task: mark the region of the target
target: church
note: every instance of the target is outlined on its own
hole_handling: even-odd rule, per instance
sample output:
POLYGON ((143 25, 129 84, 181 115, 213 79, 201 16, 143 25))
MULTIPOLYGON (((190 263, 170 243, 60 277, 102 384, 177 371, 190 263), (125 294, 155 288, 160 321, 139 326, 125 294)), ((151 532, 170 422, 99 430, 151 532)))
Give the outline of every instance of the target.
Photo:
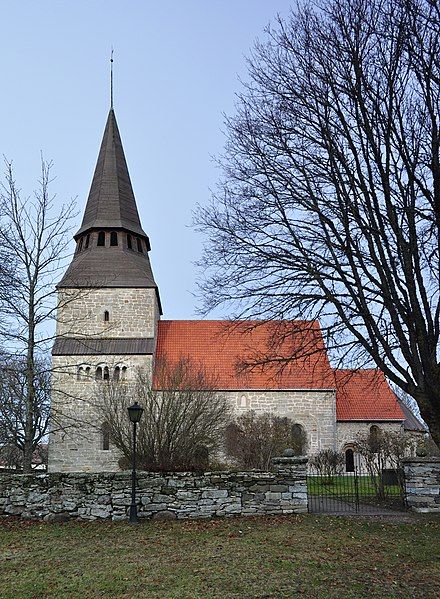
POLYGON ((132 380, 138 368, 153 373, 155 362, 162 358, 172 363, 188 357, 215 377, 217 387, 230 401, 236 414, 251 410, 285 416, 302 429, 306 440, 303 452, 310 455, 326 448, 352 453, 357 433, 368 433, 373 425, 385 430, 402 431, 408 419, 382 373, 375 370, 336 370, 331 367, 318 322, 282 321, 278 322, 191 320, 163 320, 160 296, 150 263, 150 240, 141 223, 113 107, 109 112, 95 170, 80 229, 74 236, 76 247, 71 263, 57 287, 58 295, 56 338, 52 351, 53 371, 52 411, 53 422, 49 445, 49 472, 93 472, 118 470, 119 455, 106 436, 105 423, 99 423, 99 411, 90 399, 98 381, 132 380), (282 340, 276 346, 276 358, 294 357, 281 369, 257 358, 269 354, 277 334, 282 340), (302 356, 297 349, 305 344, 314 350, 302 356))

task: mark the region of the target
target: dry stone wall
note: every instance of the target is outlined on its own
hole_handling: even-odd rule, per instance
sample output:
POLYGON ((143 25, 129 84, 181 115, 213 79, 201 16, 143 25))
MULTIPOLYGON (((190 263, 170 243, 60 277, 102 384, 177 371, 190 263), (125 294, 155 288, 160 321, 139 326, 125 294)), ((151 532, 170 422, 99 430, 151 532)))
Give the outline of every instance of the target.
POLYGON ((404 464, 406 491, 407 505, 412 511, 425 513, 429 513, 433 512, 440 513, 440 458, 431 457, 423 458, 418 457, 405 460, 404 464))
MULTIPOLYGON (((199 475, 192 473, 156 473, 140 472, 138 476, 138 512, 140 518, 152 518, 175 519, 220 517, 238 515, 290 514, 307 512, 306 458, 275 458, 273 472, 209 472, 199 475)), ((111 519, 115 521, 126 519, 131 499, 131 480, 129 472, 109 473, 59 473, 35 475, 0 474, 0 515, 13 515, 31 519, 42 519, 48 521, 111 519)))

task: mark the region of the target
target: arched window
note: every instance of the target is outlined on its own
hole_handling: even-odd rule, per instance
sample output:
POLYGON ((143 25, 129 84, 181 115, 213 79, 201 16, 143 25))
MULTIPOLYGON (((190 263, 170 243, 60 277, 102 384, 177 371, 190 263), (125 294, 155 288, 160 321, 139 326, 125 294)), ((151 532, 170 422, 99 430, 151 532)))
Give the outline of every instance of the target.
POLYGON ((370 426, 369 437, 369 443, 372 453, 379 453, 380 450, 381 432, 379 427, 375 425, 370 426))
POLYGON ((244 408, 248 407, 248 404, 247 397, 244 395, 243 394, 240 398, 239 403, 239 407, 244 408))
POLYGON ((86 379, 88 380, 90 377, 91 368, 89 367, 88 366, 85 370, 86 379))
POLYGON ((105 233, 104 231, 100 231, 98 234, 97 246, 105 246, 105 233))
POLYGON ((137 248, 138 252, 142 253, 143 251, 142 246, 142 242, 140 238, 137 238, 137 248))
POLYGON ((104 322, 109 322, 109 311, 106 310, 104 313, 104 322))
POLYGON ((118 239, 117 232, 113 231, 110 234, 110 245, 113 246, 117 246, 118 244, 118 239))
POLYGON ((304 427, 300 424, 296 423, 291 426, 292 444, 292 448, 296 455, 304 455, 306 452, 306 433, 304 427))
POLYGON ((103 372, 103 371, 102 367, 97 367, 96 370, 95 374, 95 378, 98 382, 98 380, 102 380, 103 372))
POLYGON ((127 371, 127 367, 125 366, 124 365, 121 369, 121 379, 124 380, 125 380, 127 371))
POLYGON ((110 448, 110 427, 108 423, 104 422, 102 425, 101 429, 102 441, 102 450, 109 450, 110 448))
POLYGON ((345 468, 346 472, 353 472, 355 471, 354 462, 354 452, 352 448, 347 448, 345 451, 345 468))
POLYGON ((77 380, 80 381, 84 379, 84 371, 83 367, 79 367, 77 371, 77 380))
POLYGON ((109 374, 109 369, 106 365, 103 370, 103 379, 107 381, 108 381, 110 377, 109 374))
POLYGON ((90 240, 90 235, 89 233, 86 237, 85 244, 85 248, 86 250, 89 246, 90 240))
POLYGON ((121 370, 119 366, 116 366, 113 373, 113 380, 115 381, 119 381, 120 379, 121 370))
POLYGON ((132 244, 132 238, 130 234, 127 234, 127 245, 128 249, 132 250, 133 249, 132 244))
POLYGON ((78 251, 79 253, 82 249, 83 243, 83 237, 81 237, 78 244, 78 251))

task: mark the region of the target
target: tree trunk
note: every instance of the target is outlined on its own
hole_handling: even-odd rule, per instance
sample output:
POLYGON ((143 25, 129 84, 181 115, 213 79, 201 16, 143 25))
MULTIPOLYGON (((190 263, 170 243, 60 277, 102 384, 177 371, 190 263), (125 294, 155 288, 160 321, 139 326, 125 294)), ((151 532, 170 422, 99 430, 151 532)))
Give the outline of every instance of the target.
POLYGON ((440 389, 429 393, 416 390, 414 394, 414 397, 419 407, 421 416, 428 426, 430 434, 437 447, 440 449, 440 389))
POLYGON ((429 415, 424 415, 424 413, 421 409, 421 414, 427 425, 428 425, 429 431, 433 440, 440 450, 440 415, 434 416, 429 415))
POLYGON ((28 473, 32 472, 32 461, 34 438, 34 415, 35 393, 35 322, 34 293, 31 288, 29 300, 28 319, 29 324, 27 345, 26 368, 26 410, 25 431, 23 453, 23 472, 28 473))

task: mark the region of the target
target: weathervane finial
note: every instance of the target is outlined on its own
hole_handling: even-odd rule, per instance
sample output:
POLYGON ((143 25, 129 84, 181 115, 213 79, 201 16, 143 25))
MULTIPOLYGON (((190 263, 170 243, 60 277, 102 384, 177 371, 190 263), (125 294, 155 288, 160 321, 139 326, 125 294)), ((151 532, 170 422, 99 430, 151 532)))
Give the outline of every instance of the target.
POLYGON ((113 52, 114 50, 112 45, 111 50, 111 56, 110 61, 111 65, 110 80, 110 95, 111 105, 111 109, 113 109, 113 52))

